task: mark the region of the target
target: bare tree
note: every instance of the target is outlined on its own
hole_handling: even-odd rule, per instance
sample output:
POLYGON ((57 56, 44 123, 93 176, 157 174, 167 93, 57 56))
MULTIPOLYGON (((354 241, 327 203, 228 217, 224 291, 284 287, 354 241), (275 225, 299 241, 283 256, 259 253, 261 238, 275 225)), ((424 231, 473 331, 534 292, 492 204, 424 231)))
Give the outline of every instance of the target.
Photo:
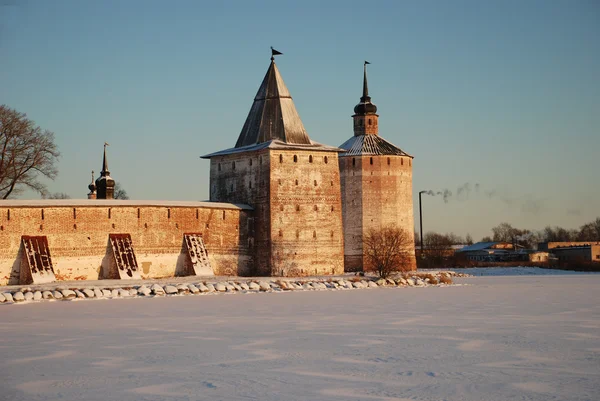
POLYGON ((556 226, 554 227, 548 226, 544 228, 542 236, 545 242, 557 242, 572 241, 576 240, 578 234, 578 230, 571 230, 556 226))
POLYGON ((71 198, 68 194, 59 192, 57 192, 55 193, 47 194, 46 196, 42 196, 43 199, 71 199, 71 198))
POLYGON ((428 258, 431 258, 441 260, 448 256, 450 256, 453 254, 452 250, 452 246, 454 242, 452 236, 433 232, 427 232, 424 237, 425 251, 428 258))
POLYGON ((43 195, 47 193, 47 187, 37 179, 40 175, 53 180, 58 172, 55 163, 60 155, 54 140, 54 135, 51 131, 43 130, 25 115, 4 105, 0 105, 0 198, 5 199, 20 193, 27 188, 31 189, 43 195))
POLYGON ((404 230, 393 227, 387 227, 377 230, 373 229, 369 230, 363 240, 363 252, 369 266, 375 270, 381 278, 385 278, 395 271, 406 271, 410 269, 410 258, 414 244, 408 233, 404 230))
POLYGON ((577 235, 577 241, 600 241, 600 218, 596 218, 595 220, 589 223, 582 225, 577 235))
POLYGON ((127 195, 127 191, 123 188, 119 182, 115 182, 114 191, 114 199, 120 199, 127 200, 131 198, 127 195))
POLYGON ((472 245, 473 243, 473 239, 472 237, 468 232, 465 239, 465 243, 468 245, 472 245))

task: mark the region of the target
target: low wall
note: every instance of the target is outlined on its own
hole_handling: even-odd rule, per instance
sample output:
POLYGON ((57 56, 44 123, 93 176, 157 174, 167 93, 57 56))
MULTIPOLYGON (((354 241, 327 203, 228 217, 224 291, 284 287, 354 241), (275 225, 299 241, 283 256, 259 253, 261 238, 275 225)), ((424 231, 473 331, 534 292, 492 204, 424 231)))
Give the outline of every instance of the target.
POLYGON ((249 234, 252 222, 252 210, 249 206, 224 203, 205 202, 104 200, 42 200, 38 201, 0 201, 0 285, 18 284, 21 259, 21 235, 47 236, 55 274, 58 280, 96 280, 102 277, 102 267, 107 265, 110 254, 109 234, 130 234, 142 278, 170 277, 180 273, 185 255, 183 251, 183 233, 202 233, 214 273, 218 275, 250 275, 253 271, 252 247, 253 239, 249 234))

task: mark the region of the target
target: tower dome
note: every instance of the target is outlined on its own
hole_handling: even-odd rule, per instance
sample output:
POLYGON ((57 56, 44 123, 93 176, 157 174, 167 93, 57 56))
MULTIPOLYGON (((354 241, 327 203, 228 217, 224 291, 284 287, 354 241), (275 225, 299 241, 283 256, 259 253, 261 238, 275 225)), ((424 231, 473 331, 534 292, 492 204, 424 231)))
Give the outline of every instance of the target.
POLYGON ((94 180, 94 172, 92 169, 91 174, 91 178, 92 176, 91 182, 88 186, 88 188, 90 191, 90 193, 88 193, 88 199, 95 199, 97 198, 97 194, 96 191, 97 187, 94 180))

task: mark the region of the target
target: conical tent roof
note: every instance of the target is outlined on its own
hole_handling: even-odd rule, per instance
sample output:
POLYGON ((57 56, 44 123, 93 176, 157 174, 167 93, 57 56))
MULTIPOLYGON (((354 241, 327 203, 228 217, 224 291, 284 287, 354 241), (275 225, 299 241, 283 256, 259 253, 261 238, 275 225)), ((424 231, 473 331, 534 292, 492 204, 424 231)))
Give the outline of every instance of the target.
POLYGON ((338 147, 345 150, 340 156, 383 155, 412 156, 405 152, 404 151, 378 135, 361 135, 357 136, 354 136, 338 147))
POLYGON ((312 144, 308 136, 287 88, 273 59, 254 99, 252 106, 236 143, 236 148, 277 140, 289 144, 312 144))

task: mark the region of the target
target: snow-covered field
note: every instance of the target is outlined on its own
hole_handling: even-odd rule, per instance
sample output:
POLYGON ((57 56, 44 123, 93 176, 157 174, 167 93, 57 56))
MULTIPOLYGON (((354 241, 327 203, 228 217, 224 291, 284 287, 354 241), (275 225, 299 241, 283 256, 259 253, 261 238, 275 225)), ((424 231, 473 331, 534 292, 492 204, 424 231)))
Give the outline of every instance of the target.
POLYGON ((89 300, 0 305, 0 400, 21 400, 397 400, 599 400, 600 387, 600 275, 537 276, 477 277, 456 280, 464 285, 445 287, 403 288, 193 296, 107 300, 89 300))
MULTIPOLYGON (((579 275, 600 274, 600 272, 582 272, 554 269, 550 269, 534 267, 515 266, 517 267, 494 267, 462 268, 454 268, 448 269, 458 273, 462 273, 477 276, 511 276, 534 275, 579 275)), ((421 272, 426 272, 429 270, 418 270, 421 272)), ((433 271, 440 271, 438 270, 430 270, 433 271)))

